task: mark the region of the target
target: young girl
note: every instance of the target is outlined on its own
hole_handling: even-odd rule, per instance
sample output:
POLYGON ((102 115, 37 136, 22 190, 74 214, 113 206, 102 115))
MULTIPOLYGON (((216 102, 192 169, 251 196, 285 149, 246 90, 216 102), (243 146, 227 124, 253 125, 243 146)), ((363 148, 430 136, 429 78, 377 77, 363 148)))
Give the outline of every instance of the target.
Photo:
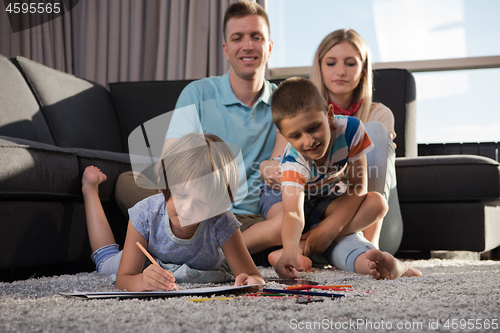
POLYGON ((98 196, 98 185, 106 180, 106 175, 94 166, 87 167, 82 178, 82 191, 84 197, 89 238, 97 271, 106 274, 116 274, 116 288, 130 291, 169 290, 173 288, 175 279, 173 272, 156 265, 150 265, 144 268, 145 257, 136 244, 137 241, 146 248, 159 261, 163 267, 186 268, 185 281, 190 281, 190 276, 206 273, 218 273, 225 258, 235 278, 235 286, 264 283, 244 244, 239 228, 240 224, 228 209, 232 199, 231 188, 238 188, 238 173, 233 153, 216 135, 205 135, 193 133, 182 137, 173 144, 162 160, 163 170, 166 188, 163 192, 144 199, 129 210, 130 219, 123 252, 119 251, 98 196), (221 200, 229 196, 230 200, 221 200))
MULTIPOLYGON (((368 171, 370 169, 369 182, 369 190, 381 193, 389 203, 390 210, 384 221, 393 238, 389 240, 385 247, 387 251, 394 253, 399 246, 402 235, 402 223, 397 196, 395 166, 395 153, 393 140, 396 136, 394 128, 394 117, 390 109, 380 103, 372 103, 372 83, 373 79, 371 58, 367 44, 357 32, 351 29, 339 29, 326 36, 320 44, 315 55, 310 78, 328 103, 334 106, 334 114, 353 116, 359 119, 364 123, 368 134, 376 146, 367 156, 368 171)), ((364 232, 365 237, 378 248, 382 219, 368 228, 364 232)))

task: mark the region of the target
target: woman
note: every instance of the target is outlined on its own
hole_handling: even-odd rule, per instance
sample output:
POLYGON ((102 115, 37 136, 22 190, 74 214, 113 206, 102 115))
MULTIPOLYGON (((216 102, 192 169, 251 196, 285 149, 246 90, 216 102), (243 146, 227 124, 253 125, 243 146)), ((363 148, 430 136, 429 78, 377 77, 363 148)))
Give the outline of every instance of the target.
POLYGON ((390 109, 380 103, 372 103, 372 84, 373 78, 371 58, 368 47, 360 35, 352 29, 341 29, 333 32, 325 37, 318 48, 314 58, 310 79, 318 88, 325 99, 334 106, 334 114, 353 116, 359 118, 365 125, 369 136, 375 144, 375 148, 367 156, 369 179, 369 186, 368 191, 377 191, 385 197, 389 204, 389 211, 385 218, 372 225, 364 231, 365 237, 378 247, 382 225, 384 221, 384 231, 382 235, 382 246, 383 250, 394 253, 399 246, 402 235, 402 222, 397 195, 394 160, 395 155, 393 139, 397 136, 394 130, 394 117, 390 109))

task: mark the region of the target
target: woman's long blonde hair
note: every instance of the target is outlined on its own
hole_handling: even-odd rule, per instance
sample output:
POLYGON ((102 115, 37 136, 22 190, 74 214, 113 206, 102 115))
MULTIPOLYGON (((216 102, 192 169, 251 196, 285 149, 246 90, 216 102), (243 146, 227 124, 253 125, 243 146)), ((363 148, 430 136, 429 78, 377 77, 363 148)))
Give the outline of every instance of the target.
POLYGON ((357 51, 362 61, 364 70, 363 75, 353 93, 353 102, 356 103, 363 99, 363 103, 358 110, 353 116, 358 117, 363 123, 368 120, 372 102, 372 83, 373 79, 371 55, 368 46, 359 34, 355 31, 351 29, 339 29, 327 35, 323 40, 316 51, 310 76, 310 80, 315 84, 326 101, 329 101, 328 91, 324 83, 322 75, 321 66, 322 59, 331 48, 336 45, 345 41, 351 43, 357 51))

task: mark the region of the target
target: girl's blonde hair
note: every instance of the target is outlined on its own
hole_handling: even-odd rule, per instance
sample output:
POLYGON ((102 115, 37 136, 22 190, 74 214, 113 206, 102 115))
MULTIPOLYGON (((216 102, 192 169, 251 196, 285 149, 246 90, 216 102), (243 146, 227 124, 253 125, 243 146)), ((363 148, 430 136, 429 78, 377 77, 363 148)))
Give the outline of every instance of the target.
POLYGON ((345 41, 349 42, 357 50, 363 65, 363 73, 359 83, 354 91, 353 102, 357 103, 363 98, 363 102, 354 116, 358 118, 363 122, 367 122, 369 115, 372 102, 372 93, 373 77, 371 55, 368 46, 359 34, 355 31, 351 29, 339 29, 327 35, 320 44, 315 54, 311 72, 310 79, 318 88, 322 96, 328 101, 328 91, 324 83, 322 75, 321 66, 322 60, 326 54, 332 47, 345 41))
POLYGON ((209 203, 214 211, 222 212, 228 209, 228 200, 221 200, 227 196, 232 203, 237 192, 239 183, 239 176, 237 163, 231 148, 216 135, 208 134, 191 133, 182 137, 174 142, 167 152, 162 158, 162 174, 161 181, 165 181, 165 189, 162 190, 166 202, 171 196, 171 192, 170 187, 175 185, 184 184, 190 181, 194 181, 194 186, 205 194, 209 203))

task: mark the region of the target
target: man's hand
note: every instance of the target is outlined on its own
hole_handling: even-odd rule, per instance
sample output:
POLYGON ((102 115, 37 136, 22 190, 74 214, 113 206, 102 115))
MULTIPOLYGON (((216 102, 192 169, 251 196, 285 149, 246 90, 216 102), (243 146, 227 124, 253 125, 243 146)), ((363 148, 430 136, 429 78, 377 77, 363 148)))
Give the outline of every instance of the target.
POLYGON ((303 267, 299 263, 297 254, 288 253, 284 250, 282 255, 276 264, 275 269, 276 273, 282 278, 287 279, 297 279, 295 272, 297 271, 301 272, 304 271, 303 267))
POLYGON ((337 235, 332 228, 328 228, 320 224, 315 228, 305 233, 301 236, 301 239, 306 241, 304 247, 304 256, 309 256, 323 253, 330 245, 333 241, 337 235))
POLYGON ((281 175, 279 171, 279 160, 266 160, 261 162, 259 169, 262 180, 269 186, 274 189, 279 189, 281 186, 280 177, 281 175))

